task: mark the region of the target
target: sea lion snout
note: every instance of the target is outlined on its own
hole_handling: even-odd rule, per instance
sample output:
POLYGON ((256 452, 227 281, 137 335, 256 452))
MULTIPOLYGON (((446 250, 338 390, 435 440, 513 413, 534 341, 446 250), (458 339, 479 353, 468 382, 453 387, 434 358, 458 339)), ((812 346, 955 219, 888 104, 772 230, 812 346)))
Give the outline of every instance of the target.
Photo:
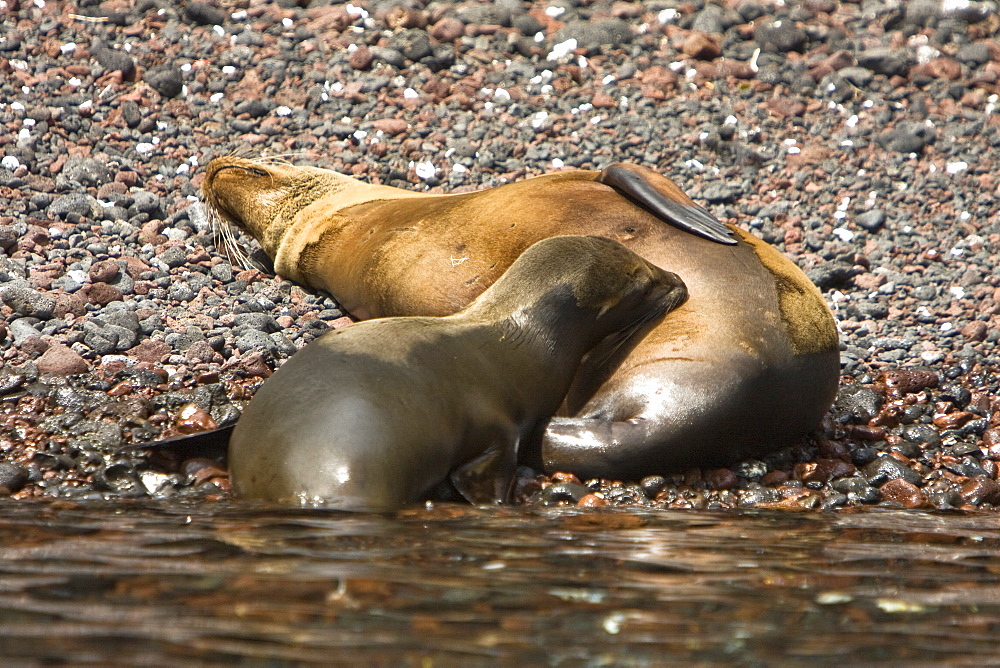
MULTIPOLYGON (((613 319, 624 313, 629 318, 639 313, 641 321, 657 319, 686 301, 688 294, 687 287, 679 275, 656 266, 633 253, 623 246, 615 243, 616 248, 605 248, 603 254, 606 264, 591 269, 595 282, 606 283, 601 289, 607 292, 608 297, 599 304, 600 318, 613 319)), ((588 299, 592 296, 578 294, 578 298, 588 299)), ((595 287, 595 298, 598 291, 595 287)))
POLYGON ((267 176, 267 172, 254 166, 248 161, 233 158, 224 160, 213 160, 207 167, 203 189, 211 209, 218 213, 226 222, 246 230, 247 214, 252 205, 248 200, 248 181, 257 180, 267 176))
POLYGON ((686 286, 678 274, 654 267, 661 275, 660 280, 652 281, 647 289, 649 295, 648 300, 656 305, 656 315, 663 315, 686 301, 689 293, 686 286))

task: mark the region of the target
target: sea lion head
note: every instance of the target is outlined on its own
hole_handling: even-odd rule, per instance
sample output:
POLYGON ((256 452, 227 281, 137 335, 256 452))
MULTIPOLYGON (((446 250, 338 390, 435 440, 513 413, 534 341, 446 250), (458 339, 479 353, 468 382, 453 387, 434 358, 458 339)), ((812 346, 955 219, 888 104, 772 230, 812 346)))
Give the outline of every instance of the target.
POLYGON ((559 236, 542 240, 527 249, 501 278, 476 301, 478 307, 511 313, 510 320, 520 328, 533 330, 538 338, 550 340, 554 348, 569 339, 554 331, 545 333, 544 328, 565 328, 588 349, 610 336, 621 343, 656 322, 687 299, 687 289, 679 277, 650 263, 615 241, 595 236, 559 236))
POLYGON ((211 211, 224 222, 246 231, 255 238, 270 257, 274 258, 286 234, 293 224, 297 213, 313 202, 331 192, 343 189, 357 183, 354 179, 329 170, 309 167, 300 167, 259 159, 254 160, 230 156, 214 158, 207 166, 202 190, 211 211))

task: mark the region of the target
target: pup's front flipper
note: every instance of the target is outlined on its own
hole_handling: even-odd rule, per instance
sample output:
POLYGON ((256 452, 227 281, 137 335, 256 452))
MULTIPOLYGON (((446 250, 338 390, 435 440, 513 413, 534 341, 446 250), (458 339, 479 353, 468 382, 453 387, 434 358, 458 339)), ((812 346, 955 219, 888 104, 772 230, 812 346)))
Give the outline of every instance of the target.
POLYGON ((484 452, 452 471, 450 478, 455 487, 470 503, 481 505, 505 503, 509 501, 514 481, 517 463, 518 439, 502 438, 498 437, 484 452))

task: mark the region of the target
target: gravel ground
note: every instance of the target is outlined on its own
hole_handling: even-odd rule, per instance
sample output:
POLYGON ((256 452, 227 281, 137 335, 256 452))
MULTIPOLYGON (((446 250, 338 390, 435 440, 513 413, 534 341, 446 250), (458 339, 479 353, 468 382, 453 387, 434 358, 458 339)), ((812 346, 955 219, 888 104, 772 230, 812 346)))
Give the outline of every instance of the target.
POLYGON ((1000 161, 998 16, 995 3, 924 0, 770 2, 766 0, 463 2, 220 2, 4 0, 0 4, 0 139, 0 493, 18 497, 224 497, 229 486, 220 452, 122 450, 126 445, 232 422, 257 385, 288 356, 323 331, 347 323, 334 300, 261 271, 234 266, 218 245, 199 195, 202 165, 222 154, 265 155, 342 171, 375 182, 435 192, 478 189, 566 167, 599 169, 614 161, 635 162, 662 170, 718 216, 751 230, 792 257, 822 289, 843 331, 843 387, 836 405, 813 440, 764 460, 622 482, 521 473, 517 496, 524 502, 710 507, 825 508, 866 504, 937 508, 1000 506, 999 278, 1000 198, 996 168, 1000 161))

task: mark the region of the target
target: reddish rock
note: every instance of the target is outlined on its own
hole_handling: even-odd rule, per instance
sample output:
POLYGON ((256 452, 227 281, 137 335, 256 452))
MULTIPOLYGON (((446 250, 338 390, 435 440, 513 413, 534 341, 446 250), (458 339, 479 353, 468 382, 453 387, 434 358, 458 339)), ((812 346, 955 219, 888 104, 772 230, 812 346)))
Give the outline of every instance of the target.
POLYGON ((110 182, 100 186, 97 191, 97 198, 101 200, 108 200, 111 195, 124 195, 127 191, 127 186, 123 183, 116 181, 110 182))
POLYGON ((986 339, 988 331, 988 327, 986 323, 982 321, 972 321, 963 327, 961 331, 962 336, 967 340, 973 342, 978 342, 986 339))
POLYGON ((938 386, 939 378, 935 372, 921 369, 898 369, 881 373, 877 380, 884 384, 886 388, 900 394, 915 393, 927 388, 938 386))
POLYGON ((823 458, 836 459, 846 461, 850 460, 851 456, 850 450, 842 443, 838 441, 834 441, 823 439, 819 439, 817 445, 818 452, 823 458))
POLYGON ((227 367, 234 368, 240 373, 246 377, 257 377, 266 378, 273 373, 267 364, 263 353, 259 351, 255 351, 243 356, 232 358, 227 367))
POLYGON ((613 108, 617 106, 617 104, 612 96, 606 93, 600 92, 594 95, 590 103, 596 108, 613 108))
POLYGON ((306 11, 306 16, 310 19, 309 24, 310 28, 318 32, 330 30, 341 32, 353 23, 355 17, 349 14, 343 5, 327 5, 329 6, 313 7, 306 11))
POLYGON ((33 335, 22 341, 19 346, 19 350, 30 358, 34 358, 42 354, 48 350, 50 346, 49 340, 43 338, 39 335, 33 335))
POLYGON ((120 274, 120 267, 117 261, 109 259, 94 263, 91 267, 89 273, 90 280, 94 283, 103 282, 108 283, 120 274))
POLYGON ((756 504, 756 507, 768 509, 791 511, 801 511, 815 509, 821 501, 820 497, 815 493, 809 490, 797 489, 792 490, 782 490, 782 493, 788 492, 791 493, 780 501, 756 504))
POLYGON ((824 458, 817 461, 820 467, 827 476, 827 479, 833 479, 851 475, 856 471, 856 467, 850 462, 843 459, 835 458, 824 458))
POLYGON ((127 187, 133 187, 139 184, 139 176, 136 172, 124 170, 116 173, 114 180, 116 182, 122 183, 127 187))
POLYGON ((898 502, 906 508, 916 508, 926 504, 926 498, 919 488, 912 484, 900 478, 888 481, 879 488, 882 495, 885 500, 898 502))
POLYGON ((886 283, 887 279, 885 274, 877 273, 862 273, 853 277, 853 281, 856 286, 864 290, 874 291, 886 283))
POLYGON ((38 252, 43 247, 48 245, 51 240, 47 229, 35 226, 29 226, 26 232, 18 239, 16 243, 19 250, 27 252, 38 252))
POLYGON ((681 47, 681 51, 687 56, 701 60, 711 60, 718 57, 721 53, 721 48, 718 43, 705 33, 698 31, 692 31, 684 41, 681 47))
POLYGON ((604 497, 594 493, 583 496, 576 504, 581 507, 602 507, 610 505, 604 497))
POLYGON ((428 16, 426 11, 397 5, 386 12, 385 19, 386 23, 392 28, 421 29, 425 28, 428 22, 428 16))
POLYGON ((979 505, 982 503, 997 504, 1000 500, 1000 484, 989 478, 984 476, 979 476, 970 479, 965 482, 960 489, 959 494, 966 502, 975 505, 979 505))
POLYGON ((167 238, 160 233, 165 225, 163 221, 157 220, 152 220, 142 225, 138 237, 140 243, 144 244, 148 243, 154 245, 159 245, 166 242, 167 238))
POLYGON ((220 377, 218 371, 210 371, 198 375, 195 380, 196 380, 196 384, 211 384, 219 382, 220 377))
POLYGON ((983 435, 983 442, 986 447, 991 448, 997 447, 998 449, 997 455, 1000 455, 1000 427, 994 427, 985 431, 983 435))
POLYGON ((103 306, 115 301, 121 301, 123 297, 122 293, 116 288, 106 283, 95 283, 85 287, 79 291, 84 292, 89 302, 103 306))
POLYGON ((86 302, 76 294, 54 293, 56 304, 52 312, 55 318, 65 318, 66 314, 71 314, 76 317, 83 316, 86 312, 86 302))
POLYGON ((663 89, 647 85, 641 87, 641 93, 644 98, 655 100, 666 100, 666 93, 663 89))
POLYGON ((713 63, 705 61, 695 61, 692 65, 692 69, 696 72, 695 79, 702 81, 708 81, 715 80, 721 76, 713 63))
POLYGON ((184 352, 185 357, 189 360, 196 363, 201 362, 205 363, 210 362, 222 362, 221 355, 217 352, 205 341, 194 341, 184 352))
POLYGON ((445 17, 434 24, 430 31, 430 36, 441 42, 451 42, 463 36, 465 31, 465 26, 459 19, 452 17, 445 17))
POLYGON ((735 487, 738 483, 738 478, 729 468, 720 468, 718 469, 712 469, 705 472, 704 478, 710 488, 718 490, 731 489, 735 487))
POLYGON ((786 482, 789 478, 788 474, 780 470, 775 470, 769 472, 760 478, 760 484, 771 487, 780 485, 786 482))
POLYGON ((89 365, 81 356, 70 348, 58 342, 53 342, 37 361, 38 372, 52 373, 58 375, 68 375, 86 373, 89 369, 89 365))
POLYGON ((131 394, 134 389, 134 387, 130 381, 121 381, 110 389, 108 392, 108 396, 116 397, 131 394))
POLYGON ((154 364, 160 363, 163 358, 172 352, 171 346, 162 341, 147 339, 127 351, 127 355, 139 361, 154 364))
POLYGON ((802 116, 806 109, 805 104, 798 100, 792 99, 785 97, 773 97, 767 101, 768 108, 771 112, 780 117, 785 118, 793 116, 802 116))
POLYGON ((351 54, 348 62, 353 69, 361 71, 365 71, 371 68, 374 59, 373 55, 368 47, 362 45, 351 54))
MULTIPOLYGON (((653 66, 641 73, 641 80, 644 86, 648 86, 661 91, 669 90, 675 87, 679 80, 679 75, 667 68, 660 66, 653 66)), ((645 95, 645 88, 642 93, 645 95)))
POLYGON ((576 475, 568 472, 556 472, 551 475, 552 481, 556 483, 563 483, 582 484, 576 475))
POLYGON ((727 58, 723 58, 714 63, 718 77, 732 77, 742 80, 751 80, 757 75, 748 63, 727 58))
POLYGON ((882 427, 865 425, 847 425, 846 430, 851 437, 855 439, 869 441, 879 441, 886 439, 886 431, 882 427))
POLYGON ((962 65, 953 59, 946 57, 940 57, 925 63, 914 66, 910 71, 911 77, 921 75, 936 79, 956 80, 961 77, 962 71, 962 65))
POLYGON ((839 50, 821 61, 822 65, 828 67, 833 71, 837 71, 855 65, 856 61, 853 55, 848 50, 839 50))
POLYGON ((958 411, 942 415, 938 415, 933 418, 934 425, 942 429, 952 429, 959 428, 978 416, 968 411, 958 411))
POLYGON ((130 278, 137 279, 142 272, 150 271, 151 267, 137 257, 127 255, 121 258, 125 263, 126 267, 125 269, 130 278))
POLYGON ((826 482, 832 479, 849 475, 855 472, 855 467, 851 464, 840 459, 822 458, 814 462, 806 462, 797 464, 794 469, 794 477, 805 482, 826 482))
POLYGON ((206 411, 196 404, 191 403, 183 406, 178 410, 176 425, 176 430, 183 434, 191 434, 218 428, 218 424, 206 411))
POLYGON ((405 120, 398 118, 384 118, 373 121, 372 124, 375 130, 380 131, 391 136, 395 136, 404 133, 409 129, 409 125, 405 120))
POLYGON ((264 274, 256 268, 249 268, 251 269, 246 269, 236 274, 235 278, 250 283, 256 282, 257 281, 264 277, 264 274))
POLYGON ((220 467, 218 463, 208 458, 193 458, 184 461, 181 467, 181 472, 188 477, 192 484, 200 484, 212 478, 224 478, 228 477, 228 473, 220 467))

